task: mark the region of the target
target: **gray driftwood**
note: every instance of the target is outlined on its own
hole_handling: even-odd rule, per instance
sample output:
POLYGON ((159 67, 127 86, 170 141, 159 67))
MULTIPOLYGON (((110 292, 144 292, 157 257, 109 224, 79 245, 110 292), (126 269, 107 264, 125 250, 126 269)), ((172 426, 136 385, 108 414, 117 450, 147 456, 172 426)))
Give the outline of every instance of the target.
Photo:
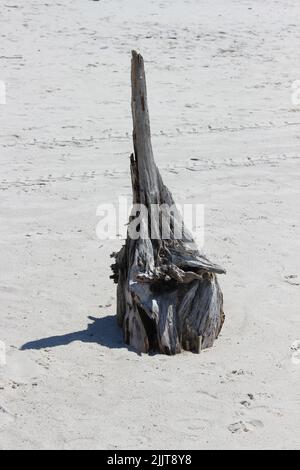
MULTIPOLYGON (((183 221, 178 212, 166 214, 170 216, 170 238, 165 240, 162 235, 161 218, 156 218, 156 237, 134 239, 128 235, 125 244, 117 254, 111 254, 116 260, 112 267, 113 273, 112 277, 117 284, 117 320, 124 333, 125 342, 141 352, 158 351, 169 355, 179 353, 184 349, 198 353, 202 349, 211 347, 221 330, 225 317, 223 311, 223 296, 217 280, 217 274, 225 273, 224 269, 210 262, 203 254, 199 252, 186 228, 183 239, 175 238, 176 228, 183 226, 183 221)), ((154 161, 151 140, 144 65, 142 56, 133 51, 131 69, 133 132, 134 154, 131 155, 131 174, 133 193, 133 202, 143 204, 148 208, 153 204, 158 204, 160 215, 169 211, 166 207, 174 205, 172 195, 164 184, 154 161)), ((150 227, 149 217, 140 218, 140 230, 150 227)), ((132 214, 131 221, 137 216, 132 214)))

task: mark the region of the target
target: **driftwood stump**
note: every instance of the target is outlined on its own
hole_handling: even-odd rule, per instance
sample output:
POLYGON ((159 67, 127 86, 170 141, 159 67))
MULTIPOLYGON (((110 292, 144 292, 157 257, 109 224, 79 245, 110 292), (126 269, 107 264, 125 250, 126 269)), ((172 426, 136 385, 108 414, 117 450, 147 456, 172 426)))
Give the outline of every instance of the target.
POLYGON ((211 347, 221 330, 225 317, 223 311, 223 296, 216 277, 217 273, 225 273, 224 269, 212 263, 198 250, 191 236, 188 232, 178 211, 174 211, 168 208, 174 207, 174 201, 170 192, 164 185, 158 169, 155 164, 152 150, 144 65, 142 56, 133 51, 131 71, 133 131, 134 154, 131 155, 131 174, 134 204, 142 204, 149 210, 154 205, 159 208, 156 217, 151 219, 151 230, 149 214, 131 214, 130 223, 135 222, 139 215, 139 228, 141 235, 138 239, 133 239, 128 232, 125 244, 117 254, 111 254, 116 260, 112 267, 113 273, 112 277, 117 284, 117 318, 119 326, 123 329, 125 342, 141 352, 157 351, 169 355, 180 353, 182 349, 198 353, 205 348, 211 347), (169 229, 169 236, 165 237, 163 233, 162 216, 169 229), (183 228, 184 236, 177 238, 178 228, 183 228), (143 233, 150 233, 150 236, 143 237, 143 233))

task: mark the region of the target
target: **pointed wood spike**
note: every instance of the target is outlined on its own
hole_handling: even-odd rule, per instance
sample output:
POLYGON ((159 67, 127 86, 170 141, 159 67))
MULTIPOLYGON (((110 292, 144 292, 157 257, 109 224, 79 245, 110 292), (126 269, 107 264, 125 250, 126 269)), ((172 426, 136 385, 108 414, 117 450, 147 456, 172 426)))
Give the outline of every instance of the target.
POLYGON ((149 238, 132 239, 128 233, 125 246, 115 255, 116 262, 113 266, 113 279, 118 283, 117 292, 117 320, 123 330, 125 341, 141 352, 155 350, 165 354, 175 354, 185 349, 198 353, 203 349, 211 347, 218 336, 224 322, 223 303, 223 296, 215 273, 225 273, 224 269, 209 261, 204 254, 199 253, 191 237, 178 238, 175 234, 175 227, 184 227, 183 221, 178 211, 167 219, 171 237, 164 239, 160 222, 161 215, 171 215, 171 207, 174 203, 173 197, 164 184, 154 161, 151 139, 144 61, 141 55, 132 50, 131 70, 133 134, 134 153, 131 157, 131 174, 133 193, 133 202, 143 204, 149 209, 152 204, 157 204, 157 216, 155 220, 155 238, 150 229, 150 217, 143 215, 138 225, 148 228, 149 238))

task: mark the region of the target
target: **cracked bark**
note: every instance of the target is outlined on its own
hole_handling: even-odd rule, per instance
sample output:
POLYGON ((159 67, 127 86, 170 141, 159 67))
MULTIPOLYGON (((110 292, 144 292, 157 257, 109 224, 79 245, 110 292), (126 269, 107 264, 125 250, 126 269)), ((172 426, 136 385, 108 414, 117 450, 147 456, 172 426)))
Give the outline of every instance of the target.
MULTIPOLYGON (((171 211, 167 208, 175 205, 174 200, 168 188, 164 185, 158 169, 155 164, 152 150, 144 62, 141 55, 133 51, 131 67, 133 133, 134 152, 131 156, 131 174, 134 203, 146 206, 150 210, 152 204, 158 205, 158 216, 151 225, 149 216, 139 218, 140 231, 148 229, 151 236, 134 240, 128 234, 125 244, 117 254, 112 254, 116 261, 112 266, 113 273, 112 277, 117 284, 117 318, 119 326, 123 329, 125 342, 141 352, 157 351, 171 355, 187 350, 198 353, 203 349, 211 347, 221 331, 225 317, 223 311, 223 296, 216 275, 226 273, 224 269, 208 260, 205 255, 198 250, 178 211, 171 211), (170 235, 168 239, 163 238, 161 217, 169 221, 170 235), (184 227, 184 235, 181 240, 176 236, 178 228, 184 227)), ((134 213, 129 220, 136 220, 134 213)))

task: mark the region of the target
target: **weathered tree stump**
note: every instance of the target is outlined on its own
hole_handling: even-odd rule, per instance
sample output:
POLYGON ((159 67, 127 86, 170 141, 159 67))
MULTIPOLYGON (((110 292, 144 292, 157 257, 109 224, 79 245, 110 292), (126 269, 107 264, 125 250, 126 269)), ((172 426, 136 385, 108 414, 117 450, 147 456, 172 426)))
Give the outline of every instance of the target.
POLYGON ((223 311, 223 296, 217 280, 217 273, 225 273, 224 269, 210 262, 197 248, 191 236, 188 232, 178 211, 171 211, 170 207, 174 206, 174 201, 170 192, 164 185, 158 169, 155 164, 152 150, 144 64, 142 56, 133 51, 131 71, 133 131, 134 154, 131 155, 131 174, 134 204, 141 204, 150 210, 155 204, 158 209, 158 214, 154 221, 155 236, 153 236, 153 221, 148 215, 132 214, 130 222, 135 222, 139 215, 139 228, 141 235, 138 239, 132 239, 128 232, 125 244, 117 254, 112 254, 116 261, 112 268, 114 274, 111 276, 117 284, 117 320, 124 333, 125 342, 141 352, 157 351, 169 355, 180 353, 183 349, 198 353, 203 349, 211 347, 221 330, 225 317, 223 311), (161 215, 167 221, 170 234, 168 238, 164 238, 161 215), (176 236, 179 227, 184 229, 184 236, 180 238, 176 236), (142 233, 150 233, 149 237, 144 237, 142 233))

